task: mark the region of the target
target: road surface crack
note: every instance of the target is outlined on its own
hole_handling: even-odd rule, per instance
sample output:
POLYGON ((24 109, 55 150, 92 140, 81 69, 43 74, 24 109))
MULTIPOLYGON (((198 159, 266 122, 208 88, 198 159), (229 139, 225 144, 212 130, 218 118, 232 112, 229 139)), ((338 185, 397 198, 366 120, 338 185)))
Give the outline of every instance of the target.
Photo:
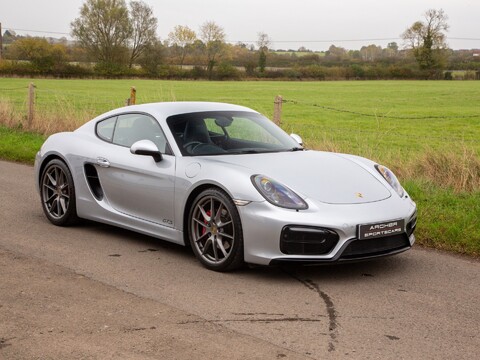
POLYGON ((215 323, 238 322, 248 322, 252 323, 259 322, 267 323, 278 322, 320 322, 320 319, 305 318, 295 317, 285 317, 281 318, 257 318, 235 319, 228 319, 206 320, 201 320, 185 321, 177 323, 180 325, 196 323, 207 322, 215 323))
POLYGON ((329 295, 320 289, 319 285, 313 281, 309 279, 302 279, 297 275, 284 269, 282 270, 288 275, 301 283, 310 290, 316 292, 325 304, 329 321, 329 334, 330 340, 328 346, 328 351, 331 352, 335 351, 335 344, 337 343, 338 327, 338 321, 337 323, 338 314, 336 310, 333 302, 329 295))

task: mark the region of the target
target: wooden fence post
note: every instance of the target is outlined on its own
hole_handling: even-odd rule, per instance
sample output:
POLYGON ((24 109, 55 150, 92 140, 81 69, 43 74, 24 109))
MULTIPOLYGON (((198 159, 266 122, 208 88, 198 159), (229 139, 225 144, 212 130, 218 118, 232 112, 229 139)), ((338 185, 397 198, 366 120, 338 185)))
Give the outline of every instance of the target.
POLYGON ((283 99, 281 95, 277 95, 275 98, 274 103, 273 123, 274 122, 276 124, 280 126, 281 124, 281 119, 282 107, 283 99))
POLYGON ((28 121, 28 125, 31 126, 33 122, 34 116, 34 112, 35 92, 35 85, 31 82, 28 87, 28 118, 27 116, 28 121))
POLYGON ((136 103, 136 88, 132 86, 130 90, 130 97, 125 100, 125 106, 135 105, 136 103))
POLYGON ((136 103, 136 88, 132 86, 131 88, 130 97, 130 101, 129 105, 135 105, 136 103))

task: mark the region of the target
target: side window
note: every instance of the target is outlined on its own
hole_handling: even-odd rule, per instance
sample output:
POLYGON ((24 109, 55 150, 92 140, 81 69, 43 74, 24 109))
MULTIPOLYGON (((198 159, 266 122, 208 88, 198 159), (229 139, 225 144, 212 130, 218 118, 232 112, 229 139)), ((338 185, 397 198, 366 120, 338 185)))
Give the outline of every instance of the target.
POLYGON ((140 140, 150 140, 156 144, 161 153, 166 153, 168 148, 166 139, 159 125, 156 120, 148 116, 140 114, 126 114, 118 116, 113 137, 113 143, 119 145, 129 147, 134 143, 140 140))
POLYGON ((115 122, 117 118, 118 117, 113 117, 101 121, 97 123, 96 128, 96 132, 98 136, 104 140, 111 142, 112 140, 115 126, 115 122))

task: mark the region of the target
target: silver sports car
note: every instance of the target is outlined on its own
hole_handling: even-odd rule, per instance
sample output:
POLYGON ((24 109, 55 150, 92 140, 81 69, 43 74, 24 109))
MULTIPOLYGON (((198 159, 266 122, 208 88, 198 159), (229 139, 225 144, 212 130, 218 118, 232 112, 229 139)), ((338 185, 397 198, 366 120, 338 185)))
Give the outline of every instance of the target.
POLYGON ((59 133, 49 137, 35 158, 35 179, 44 212, 49 221, 56 225, 69 225, 82 218, 115 225, 183 245, 190 245, 199 261, 207 268, 218 271, 232 270, 246 263, 266 265, 287 262, 317 263, 356 260, 395 254, 407 250, 413 245, 417 214, 415 204, 388 168, 357 156, 303 149, 300 136, 287 134, 258 112, 245 107, 221 103, 193 102, 173 102, 148 104, 120 108, 101 115, 72 132, 59 133))

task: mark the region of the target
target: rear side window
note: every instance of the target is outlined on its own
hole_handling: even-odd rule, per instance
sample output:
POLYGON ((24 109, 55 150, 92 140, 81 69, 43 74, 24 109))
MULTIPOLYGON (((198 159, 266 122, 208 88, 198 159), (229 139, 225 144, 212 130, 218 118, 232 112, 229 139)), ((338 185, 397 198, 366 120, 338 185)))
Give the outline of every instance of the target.
POLYGON ((132 144, 140 140, 151 140, 157 147, 161 153, 172 155, 172 151, 160 126, 154 118, 140 113, 130 113, 116 116, 99 121, 96 125, 96 133, 99 138, 116 145, 127 147, 131 147, 132 144))
POLYGON ((115 125, 117 117, 113 117, 101 121, 97 123, 96 128, 96 132, 99 137, 104 140, 111 142, 113 138, 114 128, 115 130, 115 125))

